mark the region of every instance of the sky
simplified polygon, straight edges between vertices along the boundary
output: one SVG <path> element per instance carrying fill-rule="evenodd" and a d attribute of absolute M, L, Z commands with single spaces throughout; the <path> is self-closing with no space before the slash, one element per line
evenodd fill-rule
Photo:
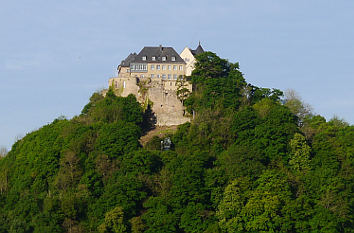
<path fill-rule="evenodd" d="M 238 62 L 247 82 L 260 87 L 278 88 L 282 90 L 293 89 L 300 95 L 303 101 L 311 105 L 315 113 L 323 116 L 329 120 L 335 115 L 353 125 L 354 118 L 354 0 L 333 1 L 329 0 L 220 0 L 216 1 L 204 0 L 142 0 L 138 1 L 102 0 L 15 0 L 1 0 L 0 15 L 0 145 L 9 148 L 18 139 L 61 116 L 72 117 L 79 114 L 94 92 L 108 86 L 108 79 L 116 74 L 116 66 L 131 52 L 138 52 L 145 46 L 173 46 L 177 52 L 181 52 L 185 46 L 195 49 L 200 41 L 205 50 L 211 51 L 231 62 Z"/>

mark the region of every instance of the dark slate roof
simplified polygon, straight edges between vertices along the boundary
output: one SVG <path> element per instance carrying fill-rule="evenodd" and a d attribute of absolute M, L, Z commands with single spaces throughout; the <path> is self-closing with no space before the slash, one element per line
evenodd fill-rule
<path fill-rule="evenodd" d="M 140 52 L 135 58 L 134 62 L 141 63 L 159 63 L 163 62 L 170 63 L 185 63 L 184 61 L 176 51 L 171 47 L 165 47 L 160 46 L 156 47 L 144 47 Z M 166 61 L 162 61 L 162 57 L 166 57 Z M 143 57 L 146 56 L 146 60 L 144 62 Z M 175 61 L 172 61 L 172 57 L 175 57 Z M 155 57 L 155 61 L 152 60 L 152 57 Z"/>
<path fill-rule="evenodd" d="M 200 44 L 199 44 L 197 48 L 195 50 L 191 50 L 191 51 L 194 56 L 200 54 L 204 52 L 204 50 Z"/>
<path fill-rule="evenodd" d="M 132 62 L 136 59 L 134 58 L 138 55 L 135 53 L 131 53 L 126 59 L 121 62 L 120 66 L 125 67 L 129 67 L 131 62 Z"/>

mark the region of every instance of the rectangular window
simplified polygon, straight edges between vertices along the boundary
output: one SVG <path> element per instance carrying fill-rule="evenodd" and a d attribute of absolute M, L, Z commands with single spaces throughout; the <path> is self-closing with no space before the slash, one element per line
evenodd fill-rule
<path fill-rule="evenodd" d="M 157 70 L 160 70 L 160 65 L 158 65 L 156 66 Z"/>
<path fill-rule="evenodd" d="M 162 65 L 162 70 L 166 70 L 166 66 L 164 65 Z"/>
<path fill-rule="evenodd" d="M 144 77 L 143 73 L 142 75 L 140 75 L 141 78 L 145 78 Z"/>
<path fill-rule="evenodd" d="M 177 80 L 177 75 L 175 73 L 173 76 L 174 81 L 175 80 Z"/>
<path fill-rule="evenodd" d="M 130 71 L 130 69 L 127 69 L 127 73 L 131 72 Z"/>
<path fill-rule="evenodd" d="M 151 74 L 151 78 L 154 78 L 154 74 Z"/>
<path fill-rule="evenodd" d="M 153 65 L 151 65 L 151 70 L 154 70 L 155 68 L 155 66 Z"/>
<path fill-rule="evenodd" d="M 179 70 L 183 70 L 183 66 L 181 64 L 179 67 Z"/>
<path fill-rule="evenodd" d="M 152 58 L 152 61 L 156 61 L 156 57 L 154 55 Z"/>
<path fill-rule="evenodd" d="M 177 70 L 177 65 L 173 65 L 173 70 Z"/>
<path fill-rule="evenodd" d="M 172 82 L 170 82 L 170 86 L 172 86 Z"/>
<path fill-rule="evenodd" d="M 160 78 L 160 74 L 157 74 L 157 78 Z"/>
<path fill-rule="evenodd" d="M 168 65 L 168 70 L 171 70 L 171 65 Z"/>
<path fill-rule="evenodd" d="M 143 70 L 147 70 L 147 65 L 145 63 L 143 66 Z"/>
<path fill-rule="evenodd" d="M 166 79 L 166 75 L 164 73 L 162 76 L 162 79 Z"/>
<path fill-rule="evenodd" d="M 175 61 L 175 57 L 173 55 L 171 58 L 171 61 Z"/>
<path fill-rule="evenodd" d="M 171 79 L 171 74 L 168 74 L 168 79 Z"/>
<path fill-rule="evenodd" d="M 162 58 L 162 61 L 166 61 L 166 57 L 164 55 Z"/>
<path fill-rule="evenodd" d="M 143 56 L 142 59 L 144 61 L 146 61 L 147 57 L 145 56 Z"/>

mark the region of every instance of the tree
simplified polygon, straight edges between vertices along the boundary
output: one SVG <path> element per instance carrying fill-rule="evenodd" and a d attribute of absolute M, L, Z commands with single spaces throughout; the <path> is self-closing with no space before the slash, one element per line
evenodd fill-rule
<path fill-rule="evenodd" d="M 8 152 L 6 147 L 0 147 L 0 160 L 1 158 L 6 156 Z"/>
<path fill-rule="evenodd" d="M 63 158 L 61 159 L 59 173 L 56 179 L 56 182 L 59 189 L 63 189 L 65 190 L 69 188 L 69 187 L 73 187 L 78 181 L 82 175 L 82 171 L 80 167 L 80 160 L 74 152 L 70 151 L 66 151 L 64 154 Z"/>
<path fill-rule="evenodd" d="M 307 145 L 306 140 L 304 136 L 298 133 L 294 133 L 294 137 L 290 142 L 291 152 L 289 162 L 289 164 L 294 171 L 298 173 L 304 173 L 310 169 L 310 146 Z"/>
<path fill-rule="evenodd" d="M 0 169 L 0 194 L 1 194 L 5 193 L 8 189 L 8 168 L 2 168 L 4 169 Z"/>
<path fill-rule="evenodd" d="M 256 188 L 250 190 L 250 185 L 248 180 L 244 178 L 240 178 L 233 181 L 225 190 L 224 197 L 219 206 L 217 214 L 220 226 L 225 232 L 291 232 L 293 227 L 291 222 L 288 218 L 284 218 L 286 213 L 284 208 L 288 205 L 291 200 L 291 190 L 284 174 L 270 170 L 266 170 L 255 183 Z"/>
<path fill-rule="evenodd" d="M 294 90 L 290 89 L 287 89 L 285 93 L 285 97 L 284 102 L 286 107 L 287 106 L 290 110 L 290 111 L 298 117 L 300 121 L 300 124 L 304 124 L 303 123 L 307 117 L 312 116 L 312 107 L 308 104 L 304 103 L 301 99 L 301 98 Z"/>
<path fill-rule="evenodd" d="M 115 208 L 105 214 L 104 222 L 99 226 L 98 231 L 101 233 L 123 233 L 127 232 L 127 228 L 125 222 L 123 209 L 119 206 L 116 206 Z"/>
<path fill-rule="evenodd" d="M 186 77 L 181 75 L 182 76 L 179 76 L 176 82 L 177 90 L 177 96 L 178 98 L 182 103 L 183 106 L 185 100 L 187 99 L 191 92 L 190 91 L 187 87 L 188 87 L 188 81 L 187 83 Z"/>
<path fill-rule="evenodd" d="M 137 216 L 139 217 L 134 217 L 131 219 L 130 220 L 131 228 L 131 232 L 134 233 L 143 233 L 146 228 L 145 224 L 144 223 L 141 218 L 141 216 Z"/>
<path fill-rule="evenodd" d="M 246 230 L 244 225 L 245 225 L 243 218 L 242 213 L 241 213 L 247 200 L 248 195 L 250 191 L 251 186 L 250 179 L 244 177 L 234 179 L 226 188 L 225 187 L 224 196 L 219 205 L 216 214 L 219 220 L 219 225 L 221 229 L 225 232 L 243 232 Z"/>

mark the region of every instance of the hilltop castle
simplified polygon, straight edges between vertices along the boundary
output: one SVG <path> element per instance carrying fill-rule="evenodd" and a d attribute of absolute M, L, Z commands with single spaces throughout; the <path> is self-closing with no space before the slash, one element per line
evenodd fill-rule
<path fill-rule="evenodd" d="M 156 125 L 163 126 L 178 125 L 190 121 L 190 118 L 185 114 L 184 107 L 182 103 L 183 99 L 180 94 L 187 93 L 192 91 L 192 85 L 184 78 L 191 75 L 195 62 L 195 56 L 204 52 L 203 47 L 199 44 L 197 48 L 193 50 L 187 47 L 179 54 L 171 47 L 165 47 L 161 46 L 155 47 L 144 47 L 138 54 L 132 53 L 124 60 L 119 64 L 117 77 L 109 78 L 109 86 L 113 87 L 116 94 L 124 97 L 130 94 L 134 94 L 140 103 L 146 106 L 150 105 L 152 111 L 156 117 Z"/>

